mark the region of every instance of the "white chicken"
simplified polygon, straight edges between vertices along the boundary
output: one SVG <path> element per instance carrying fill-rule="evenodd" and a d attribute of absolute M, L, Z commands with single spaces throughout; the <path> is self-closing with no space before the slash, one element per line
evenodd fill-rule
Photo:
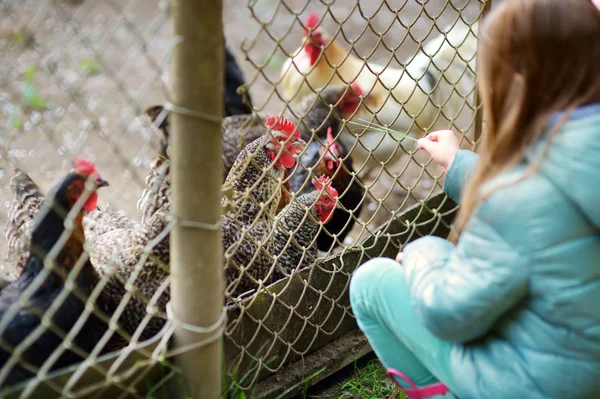
<path fill-rule="evenodd" d="M 338 84 L 358 83 L 364 93 L 363 103 L 353 119 L 364 118 L 366 114 L 368 119 L 402 133 L 420 136 L 433 129 L 450 128 L 451 123 L 470 112 L 469 125 L 472 118 L 475 81 L 475 59 L 477 39 L 473 31 L 477 25 L 469 26 L 460 19 L 441 35 L 426 43 L 418 53 L 407 62 L 404 68 L 396 68 L 362 60 L 346 49 L 319 26 L 319 16 L 313 11 L 305 21 L 305 34 L 302 44 L 282 66 L 282 83 L 283 95 L 294 105 L 307 94 L 329 85 Z M 364 174 L 383 163 L 389 165 L 397 161 L 404 152 L 400 147 L 399 141 L 391 135 L 372 129 L 353 129 L 352 133 L 345 131 L 340 138 L 349 149 L 353 147 L 352 154 Z"/>

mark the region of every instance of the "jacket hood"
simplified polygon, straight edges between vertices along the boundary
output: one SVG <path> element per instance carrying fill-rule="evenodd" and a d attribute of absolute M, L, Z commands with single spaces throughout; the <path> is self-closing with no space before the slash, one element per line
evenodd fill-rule
<path fill-rule="evenodd" d="M 580 210 L 596 227 L 600 227 L 600 102 L 574 109 L 569 118 L 552 140 L 538 170 L 542 174 L 550 181 L 568 198 L 577 206 Z M 526 153 L 525 158 L 529 163 L 533 163 L 543 154 L 547 141 L 542 139 L 531 147 Z M 563 113 L 556 113 L 551 119 L 547 131 L 549 131 L 560 118 Z"/>

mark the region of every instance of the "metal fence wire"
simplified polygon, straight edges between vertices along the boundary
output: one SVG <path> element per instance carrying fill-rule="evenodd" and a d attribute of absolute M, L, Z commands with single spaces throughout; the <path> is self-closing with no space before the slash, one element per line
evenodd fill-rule
<path fill-rule="evenodd" d="M 444 172 L 416 148 L 415 139 L 436 129 L 451 129 L 461 135 L 463 148 L 474 148 L 479 131 L 475 65 L 478 25 L 486 0 L 395 0 L 322 2 L 314 0 L 223 0 L 226 47 L 225 112 L 223 123 L 223 214 L 219 227 L 222 233 L 226 315 L 224 326 L 227 390 L 254 392 L 272 375 L 278 375 L 356 328 L 348 300 L 348 286 L 353 269 L 374 256 L 393 256 L 406 242 L 425 234 L 446 235 L 457 206 L 441 193 Z M 169 303 L 170 231 L 180 222 L 171 212 L 169 117 L 174 112 L 197 114 L 170 103 L 168 67 L 172 50 L 182 40 L 172 35 L 169 2 L 161 0 L 6 0 L 0 3 L 0 196 L 6 236 L 0 248 L 6 255 L 1 271 L 4 281 L 0 297 L 0 384 L 6 395 L 78 397 L 114 393 L 119 397 L 155 396 L 180 369 L 168 359 L 189 348 L 174 348 L 168 344 L 175 327 Z M 198 170 L 198 174 L 221 172 L 213 170 Z"/>

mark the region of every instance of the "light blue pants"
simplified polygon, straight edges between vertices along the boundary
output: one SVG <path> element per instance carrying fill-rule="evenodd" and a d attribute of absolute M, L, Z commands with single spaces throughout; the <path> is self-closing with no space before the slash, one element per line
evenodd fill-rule
<path fill-rule="evenodd" d="M 435 383 L 441 381 L 452 390 L 454 385 L 453 374 L 449 364 L 449 357 L 452 344 L 433 335 L 421 324 L 412 308 L 404 275 L 401 265 L 389 258 L 376 258 L 359 267 L 352 277 L 350 284 L 350 299 L 353 312 L 360 328 L 366 336 L 375 353 L 386 368 L 394 368 L 405 374 L 419 387 Z M 453 394 L 446 394 L 442 398 L 453 398 Z M 403 387 L 410 388 L 406 383 L 400 381 Z"/>

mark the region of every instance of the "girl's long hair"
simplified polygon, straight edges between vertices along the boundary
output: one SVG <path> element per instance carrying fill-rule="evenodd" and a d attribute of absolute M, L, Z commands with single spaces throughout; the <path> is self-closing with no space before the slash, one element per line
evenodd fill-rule
<path fill-rule="evenodd" d="M 526 148 L 539 139 L 544 132 L 553 114 L 558 111 L 565 111 L 563 116 L 548 135 L 548 145 L 574 108 L 600 101 L 600 13 L 590 0 L 506 0 L 488 15 L 481 28 L 479 51 L 477 60 L 480 92 L 486 129 L 482 144 L 478 166 L 461 194 L 461 206 L 454 225 L 452 240 L 456 242 L 477 205 L 501 187 L 482 192 L 482 185 L 501 173 L 523 161 Z M 535 171 L 537 164 L 532 164 L 523 179 Z"/>

